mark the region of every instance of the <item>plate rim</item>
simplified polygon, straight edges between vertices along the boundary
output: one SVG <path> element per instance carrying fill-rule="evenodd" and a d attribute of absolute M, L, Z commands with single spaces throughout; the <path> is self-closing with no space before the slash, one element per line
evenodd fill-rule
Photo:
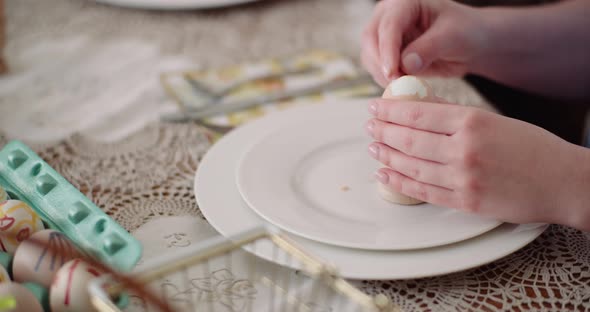
<path fill-rule="evenodd" d="M 336 266 L 343 277 L 351 279 L 378 280 L 394 280 L 423 278 L 455 273 L 484 265 L 505 257 L 523 248 L 543 233 L 548 225 L 531 226 L 510 224 L 506 223 L 475 238 L 454 244 L 422 250 L 408 251 L 381 251 L 361 250 L 327 245 L 286 233 L 296 243 L 311 254 Z M 247 207 L 237 189 L 234 176 L 235 164 L 239 158 L 239 152 L 248 147 L 242 137 L 255 133 L 278 116 L 292 113 L 296 110 L 311 109 L 312 105 L 274 113 L 251 122 L 232 131 L 215 143 L 203 157 L 196 171 L 193 187 L 194 195 L 202 213 L 212 227 L 223 236 L 227 237 L 244 230 L 265 224 L 265 221 Z M 456 265 L 452 263 L 440 268 L 441 261 L 430 256 L 450 256 L 451 249 L 462 249 L 473 251 L 486 251 L 476 260 L 470 256 L 467 264 Z M 397 268 L 392 272 L 383 271 L 391 267 L 388 262 L 402 260 L 409 254 L 417 254 L 420 258 L 432 265 L 421 267 L 419 271 L 406 260 L 405 267 Z M 217 188 L 230 188 L 222 195 L 215 195 L 227 202 L 221 204 L 208 193 L 202 184 L 220 193 Z M 219 181 L 212 183 L 208 179 L 208 173 L 219 179 L 221 175 L 217 170 L 227 170 L 227 181 Z M 284 266 L 290 265 L 273 260 L 271 254 L 256 250 L 256 256 Z M 504 239 L 491 254 L 489 248 L 483 248 L 484 242 L 488 243 Z M 215 218 L 219 206 L 224 210 L 223 218 Z M 343 102 L 360 102 L 361 100 L 336 100 L 341 106 Z M 233 167 L 224 162 L 223 156 L 234 162 Z M 358 259 L 362 261 L 372 261 L 368 264 L 358 266 Z M 387 260 L 388 265 L 378 264 L 373 258 L 382 261 Z M 331 99 L 319 105 L 330 105 Z M 226 149 L 231 149 L 235 153 L 227 153 Z M 233 215 L 229 218 L 226 209 Z M 217 202 L 208 206 L 211 200 Z M 238 221 L 233 221 L 239 213 Z M 350 261 L 357 261 L 351 266 Z M 357 260 L 350 260 L 356 256 Z"/>

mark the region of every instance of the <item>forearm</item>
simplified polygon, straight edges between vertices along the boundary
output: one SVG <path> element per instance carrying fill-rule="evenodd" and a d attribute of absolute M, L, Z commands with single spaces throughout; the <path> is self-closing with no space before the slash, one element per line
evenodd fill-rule
<path fill-rule="evenodd" d="M 543 95 L 574 99 L 590 99 L 590 0 L 572 0 L 556 4 L 530 8 L 488 8 L 480 10 L 482 29 L 481 44 L 482 48 L 469 67 L 470 72 L 495 80 L 501 83 L 531 92 Z"/>

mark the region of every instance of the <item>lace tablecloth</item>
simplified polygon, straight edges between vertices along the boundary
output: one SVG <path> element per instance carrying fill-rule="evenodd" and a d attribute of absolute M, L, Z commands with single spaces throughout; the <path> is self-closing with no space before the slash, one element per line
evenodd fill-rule
<path fill-rule="evenodd" d="M 117 9 L 82 0 L 7 0 L 8 30 L 7 56 L 12 69 L 11 75 L 0 79 L 0 127 L 5 134 L 0 137 L 0 145 L 10 138 L 23 138 L 60 173 L 128 230 L 132 231 L 158 216 L 190 215 L 202 218 L 193 193 L 193 179 L 200 160 L 210 145 L 202 130 L 193 124 L 165 124 L 156 122 L 158 114 L 175 109 L 157 84 L 157 73 L 165 68 L 218 66 L 270 56 L 283 56 L 313 48 L 331 49 L 354 58 L 359 53 L 358 36 L 371 11 L 372 0 L 313 0 L 273 1 L 226 10 L 168 13 Z M 521 251 L 488 265 L 464 272 L 433 278 L 403 281 L 365 281 L 359 284 L 368 293 L 386 293 L 406 311 L 482 310 L 486 311 L 523 310 L 590 310 L 590 235 L 561 226 L 552 226 L 543 235 Z M 435 80 L 434 84 L 440 94 L 452 101 L 474 105 L 485 105 L 481 98 L 459 80 Z"/>

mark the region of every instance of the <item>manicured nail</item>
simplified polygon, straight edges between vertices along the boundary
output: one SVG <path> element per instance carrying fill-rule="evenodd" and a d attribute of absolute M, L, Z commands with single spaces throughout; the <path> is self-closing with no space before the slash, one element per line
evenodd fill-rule
<path fill-rule="evenodd" d="M 375 144 L 370 144 L 368 150 L 370 155 L 375 159 L 379 159 L 379 147 Z"/>
<path fill-rule="evenodd" d="M 384 172 L 380 171 L 377 171 L 375 174 L 376 179 L 381 183 L 384 184 L 388 184 L 389 180 L 389 176 Z"/>
<path fill-rule="evenodd" d="M 371 102 L 369 105 L 369 111 L 373 116 L 377 116 L 377 103 L 375 102 Z"/>
<path fill-rule="evenodd" d="M 416 53 L 408 53 L 403 59 L 403 64 L 406 70 L 410 73 L 416 73 L 420 71 L 422 67 L 423 63 L 421 57 Z"/>
<path fill-rule="evenodd" d="M 372 134 L 374 129 L 374 121 L 372 120 L 370 121 L 366 124 L 366 129 L 369 134 Z"/>

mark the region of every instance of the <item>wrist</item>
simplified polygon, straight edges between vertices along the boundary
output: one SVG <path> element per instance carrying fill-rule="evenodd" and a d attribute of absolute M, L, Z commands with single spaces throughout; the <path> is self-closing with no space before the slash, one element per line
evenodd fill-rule
<path fill-rule="evenodd" d="M 531 42 L 525 43 L 523 39 L 527 37 L 527 30 L 523 30 L 522 19 L 524 18 L 519 10 L 494 7 L 488 8 L 479 8 L 475 11 L 477 22 L 477 34 L 478 38 L 474 56 L 472 61 L 469 65 L 469 70 L 471 73 L 493 78 L 501 77 L 505 71 L 510 71 L 519 62 L 529 59 L 534 51 L 530 46 Z"/>
<path fill-rule="evenodd" d="M 467 38 L 468 46 L 472 52 L 467 63 L 467 71 L 470 73 L 484 75 L 489 66 L 491 57 L 498 53 L 493 50 L 497 49 L 498 43 L 498 35 L 494 33 L 494 19 L 491 18 L 489 10 L 484 8 L 475 8 L 471 7 L 468 9 L 472 11 L 467 14 L 472 18 L 471 26 L 474 27 L 467 32 L 472 35 Z"/>

